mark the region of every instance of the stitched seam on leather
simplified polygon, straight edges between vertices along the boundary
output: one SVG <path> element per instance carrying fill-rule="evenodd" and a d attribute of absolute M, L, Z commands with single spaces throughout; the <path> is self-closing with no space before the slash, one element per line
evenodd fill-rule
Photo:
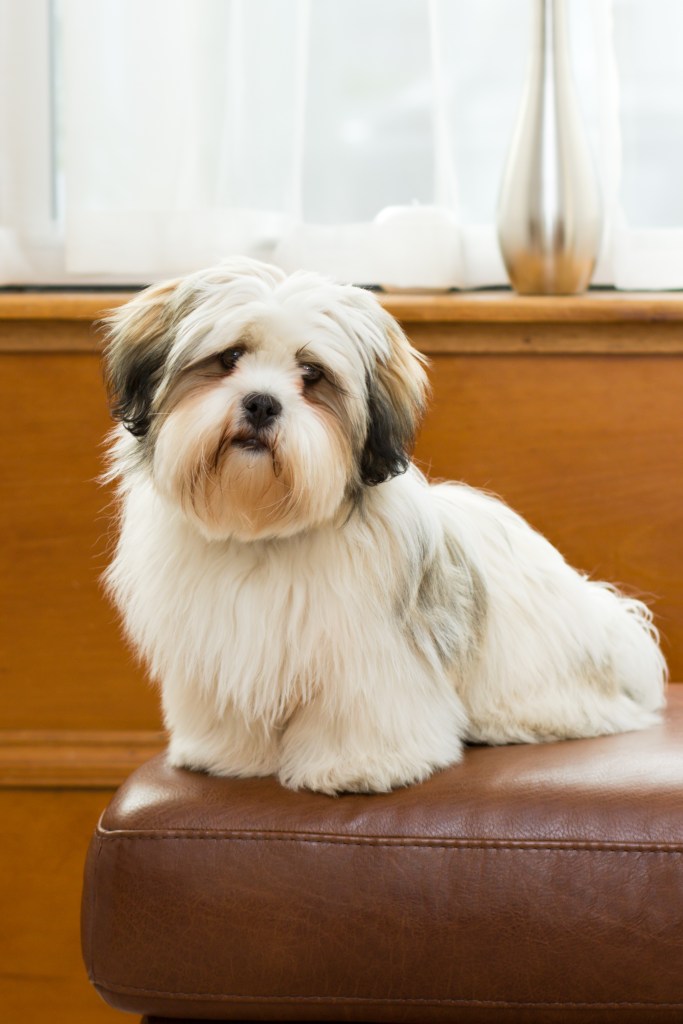
<path fill-rule="evenodd" d="M 281 1003 L 300 1002 L 329 1003 L 335 1005 L 351 1004 L 416 1005 L 460 1005 L 502 1007 L 553 1007 L 626 1008 L 679 1009 L 683 1003 L 637 1002 L 581 1002 L 563 1001 L 519 1002 L 503 1000 L 437 999 L 415 997 L 409 998 L 358 997 L 350 996 L 296 996 L 292 995 L 266 996 L 251 996 L 216 993 L 196 993 L 176 992 L 117 985 L 103 981 L 95 980 L 95 984 L 102 988 L 123 994 L 142 994 L 158 997 L 257 1003 Z"/>
<path fill-rule="evenodd" d="M 129 834 L 102 831 L 98 837 L 103 841 L 191 841 L 236 842 L 286 842 L 303 844 L 353 845 L 418 849 L 464 849 L 568 851 L 584 850 L 601 852 L 666 853 L 683 854 L 683 848 L 680 844 L 654 843 L 633 844 L 625 843 L 605 843 L 598 841 L 572 841 L 460 840 L 432 841 L 427 838 L 418 841 L 375 837 L 348 836 L 284 835 L 273 833 L 227 833 L 218 835 L 165 833 Z"/>

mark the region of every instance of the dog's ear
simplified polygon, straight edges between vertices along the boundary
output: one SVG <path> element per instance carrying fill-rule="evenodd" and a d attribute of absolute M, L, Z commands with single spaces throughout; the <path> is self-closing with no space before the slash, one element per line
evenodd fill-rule
<path fill-rule="evenodd" d="M 150 429 L 152 403 L 173 338 L 173 328 L 179 319 L 187 310 L 187 296 L 183 296 L 182 278 L 147 288 L 130 301 L 102 320 L 107 340 L 105 348 L 105 379 L 113 417 L 121 422 L 137 438 L 144 438 Z"/>
<path fill-rule="evenodd" d="M 426 373 L 423 367 L 428 361 L 413 348 L 397 323 L 388 314 L 383 313 L 384 328 L 389 350 L 378 354 L 375 368 L 368 373 L 367 383 L 368 425 L 365 443 L 360 460 L 361 479 L 365 484 L 376 485 L 407 470 L 417 430 L 423 416 L 428 388 Z"/>

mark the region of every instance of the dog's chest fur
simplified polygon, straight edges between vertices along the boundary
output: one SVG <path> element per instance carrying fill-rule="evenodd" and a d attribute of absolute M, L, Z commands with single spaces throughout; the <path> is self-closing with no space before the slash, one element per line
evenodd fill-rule
<path fill-rule="evenodd" d="M 333 705 L 337 689 L 346 696 L 363 688 L 368 678 L 401 656 L 401 648 L 410 646 L 395 615 L 399 586 L 388 574 L 390 537 L 359 539 L 359 531 L 326 527 L 295 538 L 247 543 L 206 541 L 158 500 L 147 487 L 127 496 L 119 549 L 108 578 L 124 614 L 129 635 L 150 660 L 155 677 L 166 685 L 198 684 L 221 711 L 233 703 L 248 717 L 280 722 L 300 703 L 309 700 L 324 682 Z"/>

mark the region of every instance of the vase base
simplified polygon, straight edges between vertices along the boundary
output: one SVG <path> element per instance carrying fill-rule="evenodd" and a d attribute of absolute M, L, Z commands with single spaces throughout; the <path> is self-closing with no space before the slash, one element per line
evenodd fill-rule
<path fill-rule="evenodd" d="M 595 256 L 591 254 L 582 258 L 575 253 L 553 253 L 551 258 L 531 252 L 518 252 L 504 260 L 512 288 L 521 295 L 580 295 L 588 289 L 595 265 Z"/>

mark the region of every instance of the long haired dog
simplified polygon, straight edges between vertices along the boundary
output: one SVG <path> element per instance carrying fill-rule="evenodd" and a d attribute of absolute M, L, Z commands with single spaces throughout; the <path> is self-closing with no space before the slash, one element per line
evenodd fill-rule
<path fill-rule="evenodd" d="M 289 276 L 263 263 L 241 259 L 142 292 L 110 318 L 106 363 L 116 427 L 110 476 L 119 478 L 122 507 L 119 546 L 106 579 L 129 636 L 160 684 L 173 764 L 231 776 L 277 775 L 284 785 L 323 791 L 385 791 L 417 781 L 461 758 L 463 740 L 492 744 L 548 741 L 638 729 L 655 722 L 663 701 L 666 668 L 647 607 L 573 571 L 553 547 L 501 502 L 460 484 L 429 485 L 408 457 L 425 402 L 424 361 L 370 293 L 302 272 Z"/>

